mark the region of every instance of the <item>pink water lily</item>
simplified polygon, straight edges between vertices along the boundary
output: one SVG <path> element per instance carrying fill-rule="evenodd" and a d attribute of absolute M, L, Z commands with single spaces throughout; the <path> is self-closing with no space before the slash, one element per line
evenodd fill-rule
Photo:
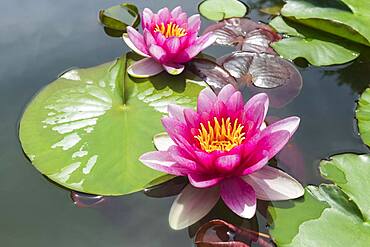
<path fill-rule="evenodd" d="M 218 201 L 220 197 L 231 210 L 243 218 L 250 218 L 254 216 L 256 208 L 256 199 L 267 200 L 283 200 L 296 198 L 302 196 L 304 192 L 303 187 L 293 178 L 279 169 L 267 165 L 268 161 L 282 149 L 296 130 L 301 120 L 297 117 L 289 117 L 274 123 L 266 127 L 264 121 L 268 108 L 269 101 L 267 95 L 263 93 L 255 95 L 245 105 L 241 92 L 236 90 L 232 85 L 228 84 L 217 95 L 209 88 L 202 90 L 198 98 L 197 111 L 174 105 L 168 106 L 169 116 L 162 119 L 163 124 L 170 138 L 155 138 L 156 151 L 143 154 L 140 158 L 141 162 L 154 169 L 171 174 L 181 176 L 187 176 L 190 182 L 174 201 L 170 212 L 169 221 L 172 228 L 177 229 L 182 229 L 196 222 L 207 214 Z"/>
<path fill-rule="evenodd" d="M 188 18 L 186 13 L 182 11 L 181 7 L 177 7 L 171 11 L 167 8 L 163 8 L 155 15 L 150 9 L 145 8 L 142 14 L 142 23 L 143 35 L 131 27 L 127 27 L 127 34 L 123 34 L 123 39 L 130 48 L 137 53 L 145 57 L 145 58 L 135 63 L 128 68 L 128 72 L 131 76 L 136 77 L 143 78 L 155 75 L 165 70 L 172 75 L 180 74 L 184 69 L 184 64 L 189 61 L 200 52 L 212 44 L 215 39 L 210 32 L 198 38 L 198 33 L 201 23 L 199 14 L 195 15 Z"/>

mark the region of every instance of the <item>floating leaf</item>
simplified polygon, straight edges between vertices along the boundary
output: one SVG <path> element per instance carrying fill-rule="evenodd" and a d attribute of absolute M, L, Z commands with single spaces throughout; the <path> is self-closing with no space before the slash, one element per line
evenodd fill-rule
<path fill-rule="evenodd" d="M 105 10 L 99 10 L 99 16 L 100 22 L 104 25 L 104 29 L 107 34 L 114 37 L 120 37 L 126 30 L 127 26 L 131 26 L 136 27 L 140 24 L 140 16 L 138 8 L 134 5 L 129 3 L 122 3 L 124 4 L 117 5 L 109 8 Z"/>
<path fill-rule="evenodd" d="M 370 31 L 369 27 L 370 19 L 370 2 L 366 0 L 319 1 L 315 0 L 289 0 L 284 6 L 281 11 L 281 15 L 288 17 L 317 29 L 340 36 L 353 41 L 367 45 L 370 45 Z"/>
<path fill-rule="evenodd" d="M 363 93 L 360 98 L 357 108 L 356 113 L 356 117 L 358 121 L 358 126 L 360 133 L 360 135 L 363 141 L 366 145 L 370 146 L 370 88 L 367 88 Z"/>
<path fill-rule="evenodd" d="M 236 46 L 237 51 L 238 50 L 262 53 L 263 52 L 275 54 L 274 50 L 270 46 L 271 43 L 275 41 L 282 39 L 271 27 L 262 23 L 257 23 L 249 19 L 245 18 L 231 18 L 215 24 L 209 26 L 203 33 L 212 32 L 216 39 L 215 43 L 221 45 L 232 46 Z"/>
<path fill-rule="evenodd" d="M 271 235 L 278 246 L 323 246 L 327 247 L 342 246 L 367 246 L 370 241 L 369 210 L 368 202 L 370 199 L 370 185 L 368 181 L 370 174 L 370 155 L 343 154 L 334 156 L 328 160 L 322 161 L 320 165 L 321 172 L 324 177 L 333 181 L 337 185 L 331 185 L 323 184 L 318 187 L 312 186 L 307 186 L 304 199 L 300 199 L 291 201 L 274 203 L 274 207 L 269 208 L 273 222 L 273 226 L 270 231 Z"/>
<path fill-rule="evenodd" d="M 198 93 L 204 87 L 195 83 L 182 81 L 180 77 L 173 77 L 164 73 L 146 80 L 137 80 L 129 77 L 125 70 L 134 60 L 132 56 L 125 56 L 115 61 L 87 69 L 71 70 L 44 88 L 33 100 L 27 108 L 20 123 L 20 139 L 24 151 L 38 170 L 54 181 L 70 189 L 96 195 L 119 195 L 126 194 L 141 190 L 151 181 L 163 175 L 143 165 L 138 160 L 139 155 L 154 149 L 152 138 L 155 134 L 164 131 L 160 119 L 167 109 L 167 105 L 171 103 L 194 107 Z"/>
<path fill-rule="evenodd" d="M 360 55 L 356 50 L 345 47 L 343 43 L 338 43 L 338 39 L 334 39 L 319 32 L 313 32 L 308 30 L 308 28 L 302 26 L 298 29 L 294 27 L 294 24 L 287 22 L 280 16 L 273 19 L 269 24 L 279 32 L 293 36 L 281 40 L 272 44 L 272 46 L 275 50 L 278 53 L 285 59 L 293 60 L 299 57 L 303 57 L 310 63 L 317 66 L 323 66 L 337 64 L 342 64 L 354 60 Z"/>
<path fill-rule="evenodd" d="M 259 9 L 259 11 L 265 14 L 273 15 L 278 16 L 276 15 L 280 15 L 280 12 L 283 6 L 283 5 L 278 4 L 280 5 L 270 6 L 272 7 L 267 7 Z"/>
<path fill-rule="evenodd" d="M 244 17 L 248 10 L 247 6 L 243 3 L 237 0 L 205 0 L 199 4 L 198 9 L 200 14 L 206 18 L 210 20 L 218 21 L 234 17 Z"/>

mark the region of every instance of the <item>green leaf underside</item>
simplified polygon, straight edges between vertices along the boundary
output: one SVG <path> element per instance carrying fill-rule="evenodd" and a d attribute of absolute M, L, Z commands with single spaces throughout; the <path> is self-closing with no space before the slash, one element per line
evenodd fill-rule
<path fill-rule="evenodd" d="M 323 184 L 318 187 L 312 186 L 306 187 L 305 198 L 291 201 L 275 203 L 268 209 L 273 221 L 273 225 L 270 232 L 274 240 L 278 246 L 291 247 L 310 246 L 323 246 L 327 247 L 336 246 L 367 246 L 370 241 L 369 201 L 370 197 L 370 188 L 368 180 L 370 173 L 370 155 L 343 154 L 334 156 L 328 160 L 325 160 L 320 163 L 320 168 L 321 172 L 324 177 L 333 181 L 336 185 L 331 185 Z"/>
<path fill-rule="evenodd" d="M 203 86 L 192 82 L 179 81 L 174 77 L 162 75 L 146 80 L 135 81 L 125 73 L 127 65 L 132 64 L 133 60 L 129 55 L 127 59 L 123 57 L 115 61 L 85 69 L 71 70 L 44 88 L 32 101 L 25 111 L 20 124 L 20 138 L 24 151 L 38 170 L 57 183 L 70 189 L 92 194 L 109 195 L 123 195 L 141 190 L 148 184 L 164 174 L 146 167 L 138 161 L 139 156 L 146 152 L 154 150 L 152 139 L 155 134 L 164 131 L 160 119 L 166 112 L 168 104 L 173 103 L 191 107 L 195 106 L 196 98 Z"/>
<path fill-rule="evenodd" d="M 316 66 L 323 66 L 337 64 L 342 64 L 353 60 L 359 56 L 358 52 L 338 44 L 338 41 L 319 32 L 314 34 L 313 31 L 301 26 L 300 30 L 290 23 L 289 24 L 280 16 L 273 19 L 269 24 L 278 32 L 287 34 L 294 37 L 285 38 L 272 44 L 272 47 L 285 59 L 293 60 L 299 57 L 303 57 L 310 63 Z"/>
<path fill-rule="evenodd" d="M 281 14 L 286 17 L 293 18 L 298 21 L 307 25 L 345 38 L 366 45 L 370 45 L 370 31 L 369 27 L 370 19 L 370 2 L 367 0 L 344 0 L 340 1 L 338 0 L 330 1 L 308 0 L 289 0 L 284 6 L 281 11 Z"/>
<path fill-rule="evenodd" d="M 366 145 L 370 146 L 370 88 L 367 88 L 363 93 L 360 98 L 357 108 L 356 113 L 356 117 L 358 121 L 358 126 L 361 138 Z"/>
<path fill-rule="evenodd" d="M 140 17 L 138 8 L 132 4 L 126 3 L 111 7 L 105 10 L 101 10 L 99 13 L 99 18 L 101 22 L 108 30 L 125 31 L 127 26 L 131 26 L 136 27 L 140 22 Z"/>
<path fill-rule="evenodd" d="M 236 17 L 244 17 L 248 10 L 246 5 L 241 2 L 237 0 L 205 0 L 199 4 L 198 9 L 200 14 L 206 18 L 210 20 L 218 21 L 229 18 Z"/>

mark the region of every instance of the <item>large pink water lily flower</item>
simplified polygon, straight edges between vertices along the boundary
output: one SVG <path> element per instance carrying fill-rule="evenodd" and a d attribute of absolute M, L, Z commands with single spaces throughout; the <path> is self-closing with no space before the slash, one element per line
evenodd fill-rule
<path fill-rule="evenodd" d="M 155 75 L 164 70 L 173 75 L 180 74 L 184 69 L 184 64 L 189 61 L 200 52 L 212 44 L 216 40 L 210 32 L 198 38 L 198 33 L 201 23 L 199 14 L 195 15 L 188 18 L 186 13 L 182 11 L 181 7 L 177 7 L 171 11 L 167 8 L 163 8 L 155 15 L 150 9 L 145 8 L 142 14 L 142 23 L 143 35 L 131 27 L 127 27 L 127 34 L 123 34 L 123 39 L 130 48 L 137 53 L 147 58 L 145 58 L 135 63 L 128 68 L 128 72 L 131 76 L 136 77 L 143 78 Z"/>
<path fill-rule="evenodd" d="M 163 124 L 169 136 L 168 140 L 163 138 L 154 139 L 158 151 L 146 153 L 140 157 L 140 161 L 151 168 L 167 173 L 180 176 L 187 176 L 190 183 L 178 196 L 172 206 L 169 218 L 170 226 L 175 229 L 182 229 L 196 222 L 211 210 L 220 197 L 231 210 L 243 218 L 250 218 L 254 216 L 256 208 L 256 199 L 267 200 L 285 200 L 299 197 L 304 194 L 304 189 L 295 179 L 278 169 L 267 165 L 268 161 L 278 153 L 288 141 L 296 130 L 301 120 L 297 117 L 289 117 L 265 127 L 264 121 L 268 108 L 269 101 L 267 95 L 263 93 L 255 95 L 245 105 L 241 92 L 236 90 L 232 85 L 226 85 L 217 96 L 210 88 L 203 89 L 198 97 L 197 110 L 182 108 L 176 105 L 168 106 L 169 116 L 162 119 Z"/>

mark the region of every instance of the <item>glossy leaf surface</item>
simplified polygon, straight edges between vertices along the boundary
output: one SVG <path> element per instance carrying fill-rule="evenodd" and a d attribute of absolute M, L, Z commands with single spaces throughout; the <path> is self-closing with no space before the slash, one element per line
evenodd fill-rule
<path fill-rule="evenodd" d="M 200 14 L 206 18 L 210 20 L 218 21 L 229 18 L 236 17 L 242 17 L 246 14 L 248 10 L 246 5 L 243 3 L 237 0 L 205 0 L 199 4 L 198 9 Z"/>
<path fill-rule="evenodd" d="M 346 63 L 355 59 L 360 55 L 356 50 L 345 47 L 337 40 L 324 35 L 320 32 L 307 31 L 308 28 L 301 26 L 299 29 L 285 21 L 280 16 L 273 19 L 269 24 L 279 32 L 287 34 L 291 36 L 274 43 L 272 45 L 276 52 L 280 54 L 283 58 L 291 60 L 301 57 L 305 58 L 310 63 L 317 66 L 321 66 Z"/>
<path fill-rule="evenodd" d="M 147 80 L 135 80 L 129 77 L 125 72 L 128 65 L 132 63 L 133 59 L 123 57 L 118 60 L 90 68 L 71 70 L 44 88 L 33 100 L 27 108 L 20 123 L 20 138 L 23 149 L 37 169 L 54 181 L 70 189 L 96 195 L 119 195 L 126 194 L 141 190 L 148 184 L 163 174 L 142 165 L 137 158 L 144 153 L 155 149 L 151 138 L 156 134 L 163 131 L 160 119 L 166 112 L 168 103 L 173 103 L 193 107 L 199 91 L 204 87 L 195 83 L 182 81 L 180 77 L 173 77 L 164 73 Z"/>
<path fill-rule="evenodd" d="M 370 171 L 370 155 L 343 154 L 334 156 L 328 160 L 322 161 L 320 165 L 321 174 L 326 178 L 333 181 L 335 185 L 322 184 L 318 187 L 312 186 L 307 186 L 305 195 L 303 199 L 284 202 L 274 203 L 269 209 L 273 221 L 273 225 L 270 232 L 274 240 L 278 246 L 361 246 L 367 246 L 370 241 L 370 231 L 368 202 L 370 198 L 369 187 L 367 179 Z"/>

